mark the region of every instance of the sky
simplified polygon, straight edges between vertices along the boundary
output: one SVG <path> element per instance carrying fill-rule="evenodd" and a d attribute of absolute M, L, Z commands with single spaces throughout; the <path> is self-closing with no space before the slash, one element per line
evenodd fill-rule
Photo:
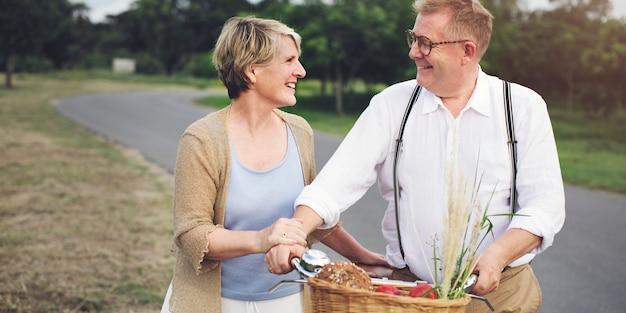
<path fill-rule="evenodd" d="M 129 5 L 135 0 L 69 0 L 74 3 L 79 2 L 85 3 L 90 9 L 89 16 L 91 21 L 94 23 L 103 22 L 107 14 L 118 14 L 129 9 Z M 613 17 L 626 18 L 626 1 L 622 0 L 611 0 L 613 7 Z M 535 9 L 549 9 L 550 7 L 549 0 L 526 0 L 526 8 L 530 10 Z"/>

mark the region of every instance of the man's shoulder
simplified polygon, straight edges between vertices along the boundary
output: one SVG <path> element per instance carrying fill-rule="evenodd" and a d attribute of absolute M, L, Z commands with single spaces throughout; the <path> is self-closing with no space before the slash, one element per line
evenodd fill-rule
<path fill-rule="evenodd" d="M 509 81 L 496 76 L 490 75 L 483 72 L 483 77 L 487 82 L 490 89 L 495 89 L 499 88 L 502 90 L 503 86 L 503 82 L 509 82 L 511 89 L 511 95 L 513 99 L 522 99 L 526 101 L 531 100 L 536 100 L 542 97 L 535 91 L 532 88 L 513 81 Z"/>
<path fill-rule="evenodd" d="M 378 94 L 387 94 L 406 93 L 410 93 L 414 89 L 417 84 L 416 80 L 414 79 L 410 79 L 412 80 L 408 80 L 395 83 L 387 87 Z"/>
<path fill-rule="evenodd" d="M 377 94 L 372 98 L 372 103 L 380 102 L 384 102 L 389 104 L 394 103 L 402 103 L 406 104 L 417 84 L 416 79 L 396 83 L 391 85 L 387 87 Z"/>

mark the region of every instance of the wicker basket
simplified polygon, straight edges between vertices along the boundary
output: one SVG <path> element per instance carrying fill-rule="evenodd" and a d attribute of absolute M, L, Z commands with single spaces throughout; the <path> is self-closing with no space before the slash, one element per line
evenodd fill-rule
<path fill-rule="evenodd" d="M 417 312 L 422 313 L 463 313 L 471 299 L 469 296 L 457 300 L 416 298 L 399 296 L 352 288 L 334 285 L 328 282 L 312 277 L 308 279 L 308 284 L 310 288 L 312 311 L 315 313 L 335 313 L 340 312 L 369 313 L 402 313 L 409 312 L 413 313 Z"/>

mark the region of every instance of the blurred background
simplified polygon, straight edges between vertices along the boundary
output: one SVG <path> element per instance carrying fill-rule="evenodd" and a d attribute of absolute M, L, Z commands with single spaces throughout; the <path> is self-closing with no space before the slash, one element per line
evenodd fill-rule
<path fill-rule="evenodd" d="M 307 78 L 321 81 L 320 93 L 336 93 L 335 102 L 337 113 L 342 115 L 345 95 L 350 94 L 355 81 L 364 82 L 367 86 L 386 85 L 413 77 L 416 71 L 408 57 L 403 31 L 413 26 L 414 14 L 411 9 L 412 0 L 248 0 L 1 0 L 0 8 L 0 60 L 6 76 L 5 86 L 11 86 L 11 73 L 69 70 L 84 70 L 111 69 L 116 60 L 121 69 L 129 69 L 138 74 L 194 77 L 210 79 L 217 77 L 210 62 L 211 51 L 224 21 L 234 15 L 253 15 L 278 19 L 295 28 L 304 37 L 302 61 L 307 69 Z M 551 101 L 549 105 L 605 115 L 623 113 L 626 82 L 626 2 L 611 0 L 483 0 L 496 17 L 491 45 L 481 63 L 486 72 L 532 87 Z"/>
<path fill-rule="evenodd" d="M 391 84 L 414 78 L 417 69 L 409 57 L 404 32 L 415 23 L 409 0 L 0 0 L 0 101 L 0 313 L 42 312 L 158 312 L 171 277 L 172 193 L 171 172 L 165 171 L 132 147 L 121 147 L 115 140 L 89 132 L 57 111 L 63 101 L 76 97 L 80 107 L 103 108 L 93 112 L 96 119 L 122 129 L 121 118 L 105 118 L 103 112 L 112 110 L 107 104 L 120 102 L 121 114 L 142 101 L 155 107 L 165 103 L 183 109 L 187 103 L 172 100 L 178 92 L 203 94 L 194 103 L 214 109 L 230 104 L 211 62 L 213 46 L 224 22 L 230 17 L 250 15 L 277 19 L 293 27 L 303 38 L 301 60 L 307 71 L 306 79 L 298 81 L 298 105 L 284 109 L 305 117 L 315 130 L 340 138 L 345 135 L 374 93 Z M 626 186 L 626 0 L 481 0 L 495 16 L 493 37 L 481 64 L 484 72 L 534 88 L 546 99 L 554 129 L 564 181 L 570 189 L 566 225 L 553 247 L 534 264 L 541 274 L 545 312 L 623 312 L 626 305 L 622 254 L 626 243 L 623 233 Z M 347 217 L 373 237 L 379 230 L 377 220 L 371 228 L 361 221 L 372 217 L 348 209 Z M 165 147 L 165 137 L 159 131 L 151 137 L 142 132 L 143 139 Z M 147 122 L 162 131 L 168 127 Z M 145 122 L 151 113 L 146 111 L 141 120 Z"/>

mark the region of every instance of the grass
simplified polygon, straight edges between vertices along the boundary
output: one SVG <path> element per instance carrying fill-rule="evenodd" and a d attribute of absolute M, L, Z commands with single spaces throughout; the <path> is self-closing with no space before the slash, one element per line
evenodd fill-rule
<path fill-rule="evenodd" d="M 579 186 L 622 194 L 626 194 L 626 116 L 618 114 L 606 117 L 585 116 L 579 112 L 569 112 L 562 110 L 550 110 L 561 164 L 563 178 L 566 183 Z"/>
<path fill-rule="evenodd" d="M 178 76 L 174 75 L 169 77 L 165 76 L 152 76 L 137 74 L 127 75 L 129 74 L 114 73 L 108 70 L 94 69 L 95 70 L 73 71 L 51 72 L 37 75 L 43 78 L 64 81 L 89 80 L 96 80 L 120 83 L 142 84 L 146 85 L 159 86 L 168 85 L 187 86 L 193 88 L 202 89 L 215 87 L 222 88 L 223 86 L 219 80 L 212 80 L 182 76 Z"/>
<path fill-rule="evenodd" d="M 17 76 L 14 90 L 0 89 L 0 213 L 0 312 L 157 312 L 170 279 L 173 260 L 169 252 L 172 231 L 171 218 L 171 183 L 137 153 L 117 146 L 105 139 L 85 131 L 54 111 L 54 100 L 73 94 L 156 89 L 154 84 L 122 84 L 90 79 L 54 79 L 38 76 Z"/>
<path fill-rule="evenodd" d="M 15 75 L 15 89 L 10 90 L 0 87 L 0 233 L 0 312 L 157 312 L 170 279 L 173 259 L 169 252 L 172 231 L 171 218 L 172 184 L 168 174 L 144 160 L 137 152 L 122 148 L 107 140 L 84 130 L 54 111 L 55 100 L 74 94 L 164 89 L 193 89 L 218 84 L 180 78 L 151 78 L 97 73 L 64 72 L 42 75 Z M 565 182 L 570 184 L 626 194 L 626 119 L 618 116 L 601 119 L 551 109 Z M 313 96 L 316 86 L 309 86 L 309 91 L 299 95 L 299 104 L 289 109 L 307 118 L 316 130 L 341 135 L 346 134 L 356 118 L 355 112 L 340 118 L 333 115 L 331 98 Z M 230 100 L 220 97 L 202 100 L 205 105 L 226 106 Z M 354 103 L 368 103 L 361 98 L 355 98 Z M 327 108 L 319 112 L 312 108 Z"/>

